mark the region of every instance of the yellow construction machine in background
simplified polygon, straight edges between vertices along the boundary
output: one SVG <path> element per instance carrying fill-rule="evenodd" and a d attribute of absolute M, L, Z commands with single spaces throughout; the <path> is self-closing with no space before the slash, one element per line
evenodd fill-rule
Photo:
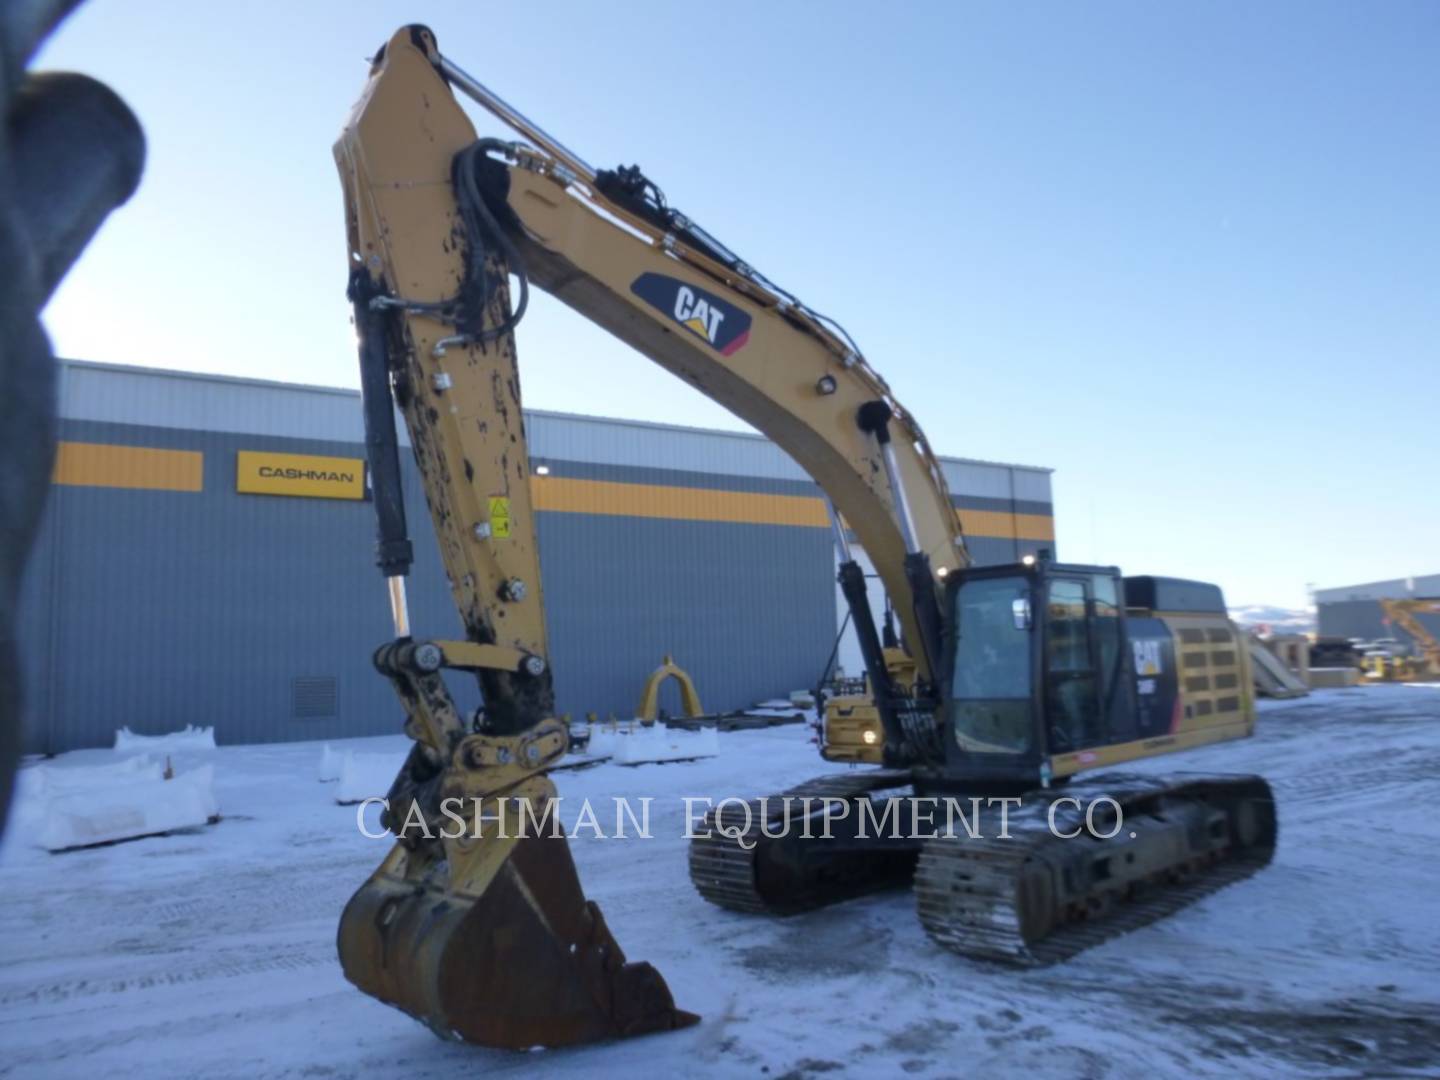
<path fill-rule="evenodd" d="M 1416 598 L 1396 599 L 1382 598 L 1379 602 L 1389 624 L 1399 628 L 1410 636 L 1419 655 L 1403 656 L 1378 652 L 1367 654 L 1363 661 L 1366 678 L 1383 681 L 1413 681 L 1440 677 L 1440 641 L 1416 618 L 1417 614 L 1440 615 L 1440 598 Z"/>

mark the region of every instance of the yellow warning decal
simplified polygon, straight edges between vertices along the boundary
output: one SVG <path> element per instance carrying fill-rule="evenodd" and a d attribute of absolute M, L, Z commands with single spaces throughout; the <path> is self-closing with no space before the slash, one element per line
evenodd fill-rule
<path fill-rule="evenodd" d="M 489 515 L 492 539 L 510 538 L 511 533 L 510 508 L 510 498 L 503 496 L 493 496 L 488 499 Z"/>

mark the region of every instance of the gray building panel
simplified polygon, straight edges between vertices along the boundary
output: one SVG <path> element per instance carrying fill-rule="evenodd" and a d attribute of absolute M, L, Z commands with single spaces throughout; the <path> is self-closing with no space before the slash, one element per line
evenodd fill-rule
<path fill-rule="evenodd" d="M 1028 466 L 946 457 L 941 457 L 942 470 L 953 495 L 962 494 L 969 496 L 996 499 L 1027 501 L 1048 506 L 1052 503 L 1050 470 Z"/>
<path fill-rule="evenodd" d="M 953 495 L 960 493 L 992 499 L 1009 500 L 1014 498 L 1011 470 L 1003 466 L 970 462 L 960 462 L 942 461 L 942 470 Z"/>
<path fill-rule="evenodd" d="M 385 593 L 373 560 L 374 514 L 369 502 L 242 494 L 236 491 L 236 452 L 248 450 L 363 458 L 359 394 L 349 391 L 68 362 L 61 379 L 62 440 L 196 451 L 205 455 L 202 492 L 56 485 L 21 592 L 22 660 L 26 676 L 26 751 L 40 753 L 109 744 L 118 726 L 152 734 L 189 724 L 212 725 L 225 743 L 327 738 L 398 731 L 402 714 L 388 685 L 370 666 L 370 653 L 391 634 Z M 814 682 L 837 632 L 831 542 L 828 528 L 555 512 L 537 517 L 559 709 L 628 715 L 650 670 L 669 652 L 695 676 L 707 708 L 733 708 Z M 758 436 L 529 411 L 531 456 L 558 477 L 818 498 L 819 488 L 777 448 Z M 449 638 L 460 632 L 414 464 L 406 454 L 402 472 L 416 562 L 408 587 L 415 633 Z M 1049 476 L 1044 470 L 946 459 L 957 505 L 979 510 L 1049 515 Z M 1011 561 L 1037 548 L 1030 541 L 975 536 L 970 545 L 978 562 Z M 464 709 L 479 703 L 472 680 L 458 675 L 451 685 Z"/>
<path fill-rule="evenodd" d="M 1021 501 L 1031 501 L 1049 506 L 1053 502 L 1050 471 L 1026 467 L 1014 466 L 1011 471 L 1014 484 L 1014 498 Z"/>
<path fill-rule="evenodd" d="M 1417 598 L 1440 598 L 1440 574 L 1431 574 L 1316 590 L 1313 597 L 1317 606 L 1346 601 Z"/>
<path fill-rule="evenodd" d="M 534 465 L 549 467 L 550 474 L 557 477 L 715 490 L 821 498 L 822 492 L 818 485 L 807 477 L 799 479 L 779 479 L 755 476 L 730 475 L 663 468 L 651 466 L 633 466 L 547 458 L 532 453 L 531 460 Z M 543 483 L 543 478 L 537 478 L 537 482 Z"/>
<path fill-rule="evenodd" d="M 402 717 L 388 684 L 370 667 L 370 653 L 391 634 L 384 588 L 373 562 L 373 511 L 369 502 L 239 494 L 235 491 L 237 450 L 358 457 L 364 450 L 355 444 L 63 420 L 61 438 L 75 441 L 202 451 L 206 458 L 201 493 L 56 486 L 27 579 L 22 614 L 29 699 L 26 749 L 37 754 L 109 743 L 118 726 L 153 734 L 192 723 L 215 727 L 222 743 L 332 738 L 397 731 Z M 566 712 L 629 715 L 648 673 L 670 652 L 692 672 L 710 708 L 733 708 L 807 684 L 817 676 L 833 640 L 828 530 L 543 512 L 538 525 L 558 708 Z M 402 469 L 416 560 L 408 586 L 413 627 L 418 635 L 444 638 L 461 633 L 414 465 L 407 457 Z M 294 716 L 294 680 L 334 679 L 337 706 L 333 716 Z M 693 475 L 592 465 L 585 470 L 593 479 L 696 484 Z M 456 674 L 449 682 L 463 708 L 480 702 L 470 678 Z M 810 482 L 756 480 L 752 487 L 815 491 Z"/>
<path fill-rule="evenodd" d="M 820 674 L 835 635 L 830 535 L 824 529 L 652 519 L 562 513 L 539 514 L 538 523 L 550 639 L 559 708 L 578 714 L 591 710 L 631 716 L 646 678 L 668 652 L 693 676 L 708 709 L 734 708 L 812 684 Z"/>
<path fill-rule="evenodd" d="M 364 440 L 359 391 L 162 369 L 61 360 L 60 415 L 69 419 L 104 421 L 145 427 L 253 434 L 358 444 Z M 802 469 L 773 443 L 756 433 L 718 431 L 681 426 L 526 409 L 531 457 L 746 477 L 811 482 Z M 953 494 L 1025 500 L 1050 505 L 1050 469 L 942 456 L 942 469 Z M 409 445 L 404 423 L 396 421 L 402 445 Z"/>
<path fill-rule="evenodd" d="M 958 509 L 963 510 L 967 509 L 1031 515 L 1049 516 L 1053 514 L 1053 504 L 1040 501 L 952 494 L 952 503 Z"/>
<path fill-rule="evenodd" d="M 20 689 L 22 717 L 26 718 L 22 731 L 22 753 L 46 753 L 46 733 L 41 725 L 30 720 L 34 717 L 49 717 L 52 707 L 52 681 L 49 677 L 49 657 L 53 654 L 55 627 L 54 609 L 48 598 L 54 590 L 57 567 L 53 556 L 54 544 L 48 541 L 54 532 L 54 498 L 45 507 L 38 538 L 22 578 L 17 610 L 18 655 L 22 680 Z"/>
<path fill-rule="evenodd" d="M 361 449 L 350 444 L 62 421 L 62 437 L 79 441 L 199 450 L 206 456 L 203 492 L 55 486 L 28 580 L 24 626 L 52 621 L 47 647 L 31 651 L 28 684 L 43 689 L 34 697 L 28 743 L 37 752 L 105 744 L 122 724 L 144 733 L 171 730 L 189 723 L 215 727 L 222 742 L 323 738 L 396 731 L 398 710 L 389 688 L 368 663 L 374 647 L 391 635 L 385 593 L 373 561 L 373 512 L 369 502 L 247 495 L 235 491 L 235 453 L 240 449 L 355 457 Z M 405 485 L 418 556 L 410 585 L 412 617 L 436 637 L 456 635 L 460 626 L 443 577 L 413 465 L 406 462 Z M 291 698 L 294 679 L 334 679 L 338 696 L 336 716 L 296 718 Z M 40 581 L 47 565 L 54 567 L 48 586 Z"/>
<path fill-rule="evenodd" d="M 156 428 L 313 438 L 325 441 L 355 443 L 364 441 L 358 391 L 271 382 L 214 375 L 62 360 L 59 393 L 59 415 L 69 419 L 98 421 Z"/>
<path fill-rule="evenodd" d="M 1008 538 L 967 530 L 966 543 L 972 559 L 980 565 L 1014 562 L 1047 548 L 1052 557 L 1059 557 L 1055 539 L 1027 538 L 1026 533 L 1032 531 L 1018 518 L 1053 517 L 1051 470 L 1026 466 L 947 458 L 942 460 L 942 467 L 952 494 L 952 501 L 958 509 L 1014 515 L 1010 528 L 1014 535 Z"/>
<path fill-rule="evenodd" d="M 531 456 L 538 460 L 550 457 L 615 465 L 786 480 L 809 481 L 808 475 L 778 447 L 757 433 L 725 432 L 641 422 L 526 410 Z"/>
<path fill-rule="evenodd" d="M 967 538 L 966 545 L 973 562 L 979 565 L 992 565 L 1016 562 L 1027 553 L 1019 546 L 1025 542 L 1004 538 L 971 536 Z"/>

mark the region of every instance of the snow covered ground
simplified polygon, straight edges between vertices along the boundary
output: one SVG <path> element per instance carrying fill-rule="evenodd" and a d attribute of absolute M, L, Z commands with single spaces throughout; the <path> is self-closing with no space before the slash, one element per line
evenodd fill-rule
<path fill-rule="evenodd" d="M 160 1076 L 307 1077 L 532 1075 L 959 1076 L 1434 1075 L 1440 1062 L 1440 687 L 1372 686 L 1264 705 L 1258 737 L 1150 764 L 1150 770 L 1260 771 L 1272 779 L 1280 802 L 1281 844 L 1272 867 L 1166 920 L 1047 970 L 1015 973 L 940 952 L 920 929 L 909 893 L 886 894 L 789 920 L 736 916 L 701 902 L 687 881 L 681 796 L 761 794 L 825 770 L 801 726 L 721 734 L 718 759 L 634 768 L 605 765 L 557 777 L 567 802 L 653 795 L 652 841 L 583 838 L 571 843 L 585 885 L 630 956 L 656 963 L 682 1006 L 704 1015 L 701 1025 L 679 1033 L 570 1051 L 509 1054 L 442 1042 L 409 1018 L 362 995 L 342 979 L 333 945 L 339 910 L 386 848 L 357 831 L 355 807 L 338 806 L 316 775 L 320 743 L 224 748 L 209 752 L 224 820 L 204 829 L 53 856 L 32 848 L 12 829 L 0 857 L 0 1074 L 28 1077 Z M 347 749 L 399 752 L 400 737 L 349 742 Z M 92 751 L 60 763 L 111 760 L 109 751 Z"/>

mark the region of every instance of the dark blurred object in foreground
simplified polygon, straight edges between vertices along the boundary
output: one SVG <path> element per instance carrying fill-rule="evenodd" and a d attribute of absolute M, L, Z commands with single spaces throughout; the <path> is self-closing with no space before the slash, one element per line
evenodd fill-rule
<path fill-rule="evenodd" d="M 65 73 L 31 75 L 24 69 L 47 34 L 78 4 L 78 0 L 18 0 L 0 5 L 0 94 L 5 122 L 0 131 L 0 361 L 0 832 L 5 824 L 19 749 L 22 699 L 15 619 L 21 576 L 34 538 L 49 484 L 55 439 L 55 363 L 38 313 L 108 214 L 134 193 L 144 164 L 144 137 L 137 119 L 111 90 L 87 76 Z"/>

